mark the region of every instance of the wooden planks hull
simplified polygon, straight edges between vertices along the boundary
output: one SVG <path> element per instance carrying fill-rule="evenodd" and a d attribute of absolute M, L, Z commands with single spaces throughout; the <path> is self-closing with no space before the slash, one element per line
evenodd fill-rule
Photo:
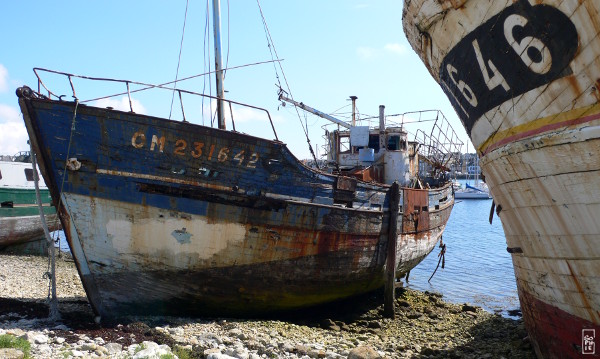
<path fill-rule="evenodd" d="M 223 314 L 250 315 L 265 314 L 323 303 L 367 292 L 383 285 L 389 219 L 387 186 L 369 184 L 312 170 L 298 162 L 282 143 L 191 124 L 90 107 L 79 107 L 75 114 L 75 104 L 21 96 L 20 102 L 26 124 L 39 159 L 42 172 L 61 215 L 64 230 L 92 307 L 104 319 L 136 314 L 218 315 Z M 405 225 L 400 232 L 396 268 L 399 276 L 409 270 L 431 251 L 440 238 L 453 206 L 452 188 L 448 186 L 430 190 L 403 189 L 401 195 L 410 206 L 396 217 Z"/>
<path fill-rule="evenodd" d="M 476 148 L 481 159 L 480 164 L 495 202 L 505 231 L 508 249 L 512 254 L 524 319 L 538 356 L 548 358 L 597 356 L 600 331 L 600 207 L 599 179 L 600 115 L 598 80 L 600 76 L 600 14 L 600 3 L 592 1 L 406 1 L 402 20 L 408 40 L 449 98 Z"/>

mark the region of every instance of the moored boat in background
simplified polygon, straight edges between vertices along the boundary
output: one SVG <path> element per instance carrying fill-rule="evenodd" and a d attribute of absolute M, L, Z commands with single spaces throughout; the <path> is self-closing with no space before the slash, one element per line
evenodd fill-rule
<path fill-rule="evenodd" d="M 489 188 L 486 183 L 480 180 L 480 172 L 479 161 L 474 165 L 468 167 L 467 175 L 464 187 L 460 183 L 457 189 L 455 185 L 455 199 L 492 199 L 491 195 L 489 191 Z"/>
<path fill-rule="evenodd" d="M 596 348 L 600 331 L 600 174 L 600 64 L 600 3 L 592 1 L 466 1 L 408 0 L 404 2 L 403 23 L 407 38 L 433 77 L 437 80 L 457 112 L 480 157 L 480 164 L 501 219 L 513 262 L 524 320 L 538 356 L 547 358 L 596 357 L 600 355 Z"/>
<path fill-rule="evenodd" d="M 0 248 L 33 241 L 41 240 L 45 241 L 43 228 L 36 198 L 33 173 L 29 152 L 22 152 L 13 156 L 3 156 L 0 160 Z M 40 186 L 40 194 L 44 213 L 50 230 L 60 229 L 60 223 L 57 218 L 55 207 L 51 206 L 51 198 L 47 187 L 41 181 Z"/>
<path fill-rule="evenodd" d="M 490 199 L 492 198 L 487 187 L 486 183 L 481 183 L 477 186 L 470 185 L 469 183 L 465 183 L 465 188 L 460 187 L 454 191 L 455 199 Z"/>

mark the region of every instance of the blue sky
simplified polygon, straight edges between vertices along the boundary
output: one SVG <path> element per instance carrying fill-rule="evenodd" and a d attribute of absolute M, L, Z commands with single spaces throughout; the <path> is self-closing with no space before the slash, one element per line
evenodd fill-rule
<path fill-rule="evenodd" d="M 382 0 L 314 0 L 292 1 L 261 0 L 261 5 L 272 38 L 294 98 L 322 111 L 345 119 L 350 111 L 349 95 L 358 96 L 357 106 L 361 117 L 377 116 L 379 105 L 385 105 L 387 115 L 429 109 L 441 109 L 465 144 L 467 136 L 448 100 L 408 44 L 402 29 L 402 1 Z M 26 134 L 14 90 L 23 84 L 37 89 L 37 80 L 31 68 L 39 67 L 81 75 L 129 80 L 156 84 L 174 81 L 178 63 L 186 1 L 130 0 L 25 2 L 13 1 L 3 3 L 0 31 L 3 46 L 0 55 L 0 154 L 12 154 L 28 148 Z M 281 107 L 277 97 L 276 79 L 273 63 L 230 70 L 225 77 L 226 98 L 267 109 L 274 120 L 278 136 L 301 159 L 310 157 L 306 138 L 296 112 L 289 106 Z M 230 67 L 272 60 L 256 0 L 222 1 L 223 55 Z M 208 71 L 205 52 L 213 53 L 211 37 L 209 49 L 205 51 L 206 1 L 189 0 L 179 74 L 179 79 Z M 162 117 L 171 113 L 171 93 L 166 91 L 133 94 L 134 111 Z M 234 108 L 236 130 L 262 137 L 274 138 L 270 125 L 255 110 Z M 210 125 L 210 102 L 184 98 L 185 116 L 189 122 Z M 88 81 L 75 80 L 75 86 L 79 99 L 89 99 L 101 94 L 117 93 L 125 90 L 124 84 L 102 87 Z M 306 121 L 311 142 L 322 155 L 323 127 L 327 121 L 314 116 L 301 114 L 302 121 Z M 42 79 L 53 91 L 72 99 L 65 79 L 42 74 Z M 207 86 L 214 83 L 204 78 L 180 83 L 181 88 L 208 93 Z M 127 97 L 116 97 L 95 104 L 119 108 L 128 107 Z M 175 119 L 182 118 L 177 97 L 172 112 Z"/>

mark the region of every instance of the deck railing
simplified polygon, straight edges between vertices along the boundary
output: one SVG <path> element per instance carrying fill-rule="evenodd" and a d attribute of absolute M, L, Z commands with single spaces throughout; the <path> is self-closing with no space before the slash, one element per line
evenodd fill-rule
<path fill-rule="evenodd" d="M 70 88 L 72 92 L 72 97 L 83 104 L 117 97 L 127 95 L 129 102 L 130 111 L 134 113 L 131 94 L 144 91 L 155 90 L 165 90 L 177 92 L 179 98 L 184 123 L 187 122 L 184 109 L 182 94 L 197 96 L 210 99 L 219 100 L 218 97 L 169 86 L 175 83 L 175 81 L 165 83 L 157 85 L 128 80 L 84 76 L 63 72 L 41 68 L 35 68 L 33 69 L 38 81 L 38 87 L 37 92 L 51 99 L 54 98 L 60 101 L 66 95 L 58 95 L 51 90 L 42 79 L 41 73 L 47 73 L 65 76 L 68 80 Z M 73 78 L 77 78 L 85 80 L 94 81 L 111 82 L 123 84 L 125 91 L 104 96 L 87 99 L 79 99 L 73 82 Z M 229 104 L 229 109 L 234 132 L 236 131 L 234 122 L 232 104 L 262 111 L 267 115 L 276 140 L 278 140 L 278 138 L 272 119 L 268 110 L 258 107 L 239 102 L 226 99 L 221 99 Z M 203 76 L 208 74 L 201 74 L 178 80 L 179 82 L 193 78 Z M 142 86 L 139 88 L 132 90 L 131 85 Z M 42 88 L 46 91 L 47 95 L 42 94 Z"/>

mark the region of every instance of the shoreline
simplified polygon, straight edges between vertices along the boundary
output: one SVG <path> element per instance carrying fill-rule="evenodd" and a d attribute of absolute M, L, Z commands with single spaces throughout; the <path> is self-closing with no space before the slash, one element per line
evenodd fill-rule
<path fill-rule="evenodd" d="M 0 335 L 9 334 L 25 338 L 31 343 L 31 358 L 73 357 L 142 358 L 161 354 L 192 358 L 270 358 L 275 357 L 300 358 L 535 358 L 522 321 L 506 318 L 468 304 L 454 304 L 443 301 L 440 294 L 400 288 L 396 291 L 396 320 L 383 318 L 382 294 L 377 292 L 358 298 L 274 319 L 131 317 L 119 324 L 104 328 L 96 324 L 73 262 L 63 257 L 56 260 L 57 295 L 61 320 L 53 323 L 47 321 L 48 307 L 45 303 L 48 290 L 48 280 L 43 277 L 48 265 L 47 257 L 8 255 L 2 254 L 0 262 Z"/>

